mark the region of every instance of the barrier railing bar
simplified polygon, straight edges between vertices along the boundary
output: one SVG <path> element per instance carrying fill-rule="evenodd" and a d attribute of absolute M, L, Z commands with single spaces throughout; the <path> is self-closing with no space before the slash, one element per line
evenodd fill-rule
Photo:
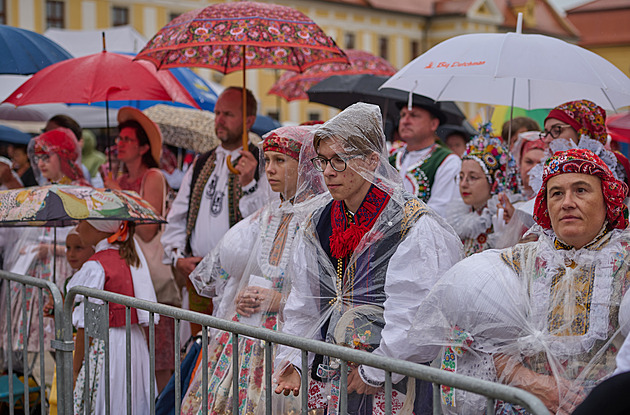
<path fill-rule="evenodd" d="M 40 342 L 40 379 L 45 379 L 45 360 L 43 357 L 45 352 L 44 348 L 43 325 L 43 312 L 39 312 Z M 44 403 L 45 391 L 45 380 L 40 383 L 40 414 L 45 415 L 45 407 Z M 43 311 L 43 289 L 38 287 L 39 305 L 39 309 Z"/>
<path fill-rule="evenodd" d="M 7 308 L 6 312 L 8 327 L 7 333 L 8 337 L 8 371 L 9 401 L 9 405 L 10 415 L 14 415 L 14 399 L 13 392 L 14 388 L 13 381 L 13 364 L 12 360 L 13 354 L 12 329 L 12 318 L 11 295 L 11 289 L 10 285 L 11 281 L 7 281 L 7 288 L 6 292 L 7 302 Z"/>
<path fill-rule="evenodd" d="M 90 343 L 89 340 L 89 334 L 87 324 L 84 324 L 84 377 L 85 381 L 84 386 L 84 414 L 87 415 L 90 413 L 91 406 L 90 401 L 90 387 L 89 350 Z M 87 314 L 88 301 L 88 297 L 84 297 L 84 323 L 87 322 L 86 314 Z M 108 399 L 110 395 L 107 395 L 107 388 L 106 390 L 106 399 Z"/>
<path fill-rule="evenodd" d="M 301 380 L 301 402 L 302 410 L 301 408 L 302 415 L 308 415 L 308 353 L 305 349 L 301 351 L 302 356 L 302 360 L 301 369 L 302 373 Z"/>
<path fill-rule="evenodd" d="M 340 414 L 347 414 L 348 395 L 347 390 L 348 365 L 346 360 L 341 360 L 341 367 L 340 371 L 341 375 L 340 380 L 340 389 L 339 404 Z"/>
<path fill-rule="evenodd" d="M 261 341 L 264 345 L 265 367 L 265 382 L 266 388 L 265 395 L 266 411 L 266 415 L 272 415 L 272 369 L 272 355 L 273 351 L 272 346 L 272 342 Z"/>
<path fill-rule="evenodd" d="M 29 381 L 29 373 L 28 350 L 28 346 L 30 327 L 27 327 L 28 318 L 27 307 L 26 285 L 22 283 L 22 326 L 23 334 L 22 332 L 23 359 L 24 397 L 23 406 L 25 413 L 30 413 L 30 409 L 29 388 L 28 389 Z M 40 335 L 43 333 L 40 329 Z"/>
<path fill-rule="evenodd" d="M 126 321 L 125 325 L 126 333 L 126 366 L 125 370 L 126 380 L 126 394 L 127 398 L 126 402 L 127 410 L 127 415 L 132 415 L 132 394 L 131 390 L 132 386 L 131 375 L 131 312 L 130 308 L 127 304 L 125 307 L 125 315 Z"/>
<path fill-rule="evenodd" d="M 386 397 L 385 406 L 385 413 L 390 414 L 392 413 L 392 379 L 391 372 L 386 370 L 385 375 L 385 399 Z"/>
<path fill-rule="evenodd" d="M 180 328 L 180 320 L 175 318 L 174 323 L 174 343 L 175 347 L 174 360 L 175 373 L 174 371 L 175 395 L 175 414 L 180 414 L 181 390 L 181 369 L 180 340 L 179 336 Z"/>
<path fill-rule="evenodd" d="M 535 414 L 547 415 L 550 413 L 538 398 L 522 389 L 456 374 L 425 365 L 413 363 L 383 356 L 375 356 L 367 352 L 300 337 L 263 328 L 251 326 L 189 311 L 174 307 L 104 291 L 83 287 L 73 287 L 68 293 L 67 305 L 73 301 L 74 297 L 79 294 L 110 301 L 141 309 L 182 319 L 204 326 L 208 326 L 221 330 L 293 347 L 355 363 L 369 366 L 421 379 L 438 384 L 447 384 L 454 388 L 465 390 L 518 404 Z M 477 391 L 483 389 L 482 393 Z"/>
<path fill-rule="evenodd" d="M 441 385 L 437 383 L 433 383 L 433 390 L 432 388 L 433 396 L 433 414 L 436 415 L 442 415 L 441 402 Z"/>
<path fill-rule="evenodd" d="M 495 412 L 495 402 L 493 398 L 488 397 L 486 403 L 486 413 L 491 414 Z"/>
<path fill-rule="evenodd" d="M 111 394 L 110 365 L 110 352 L 109 331 L 109 327 L 105 331 L 104 340 L 104 368 L 105 380 L 104 385 L 107 402 L 111 402 L 110 399 Z M 107 316 L 109 319 L 109 302 L 105 300 L 104 305 L 104 309 Z M 106 415 L 110 415 L 110 405 L 106 405 Z"/>
<path fill-rule="evenodd" d="M 149 363 L 149 379 L 154 381 L 155 377 L 155 334 L 154 317 L 154 313 L 150 312 L 149 315 L 149 347 L 150 345 L 149 354 L 150 358 Z M 150 414 L 155 415 L 155 386 L 154 382 L 149 381 L 150 397 Z"/>
<path fill-rule="evenodd" d="M 233 332 L 232 337 L 232 368 L 233 372 L 232 381 L 232 389 L 233 395 L 232 399 L 233 403 L 232 409 L 233 413 L 239 413 L 238 409 L 239 407 L 239 383 L 238 383 L 240 374 L 239 367 L 239 335 Z"/>
<path fill-rule="evenodd" d="M 203 415 L 208 415 L 208 393 L 206 392 L 208 389 L 208 369 L 207 371 L 208 363 L 208 349 L 208 331 L 207 326 L 203 325 L 202 328 L 202 351 L 201 349 L 202 357 L 202 387 L 201 391 L 202 407 L 202 411 Z"/>

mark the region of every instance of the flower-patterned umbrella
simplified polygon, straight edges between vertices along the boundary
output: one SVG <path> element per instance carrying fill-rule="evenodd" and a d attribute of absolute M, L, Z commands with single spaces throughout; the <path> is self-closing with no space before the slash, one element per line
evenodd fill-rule
<path fill-rule="evenodd" d="M 214 113 L 208 111 L 190 108 L 176 107 L 162 104 L 158 104 L 148 108 L 143 111 L 150 119 L 158 125 L 162 134 L 164 143 L 178 147 L 187 149 L 199 153 L 203 153 L 209 151 L 218 146 L 220 142 L 215 132 L 214 121 Z M 252 143 L 256 144 L 260 142 L 260 138 L 255 133 L 249 132 L 249 139 Z"/>
<path fill-rule="evenodd" d="M 246 87 L 245 72 L 246 68 L 264 68 L 285 69 L 300 72 L 316 64 L 328 62 L 349 63 L 346 55 L 322 29 L 303 13 L 289 7 L 272 4 L 252 2 L 232 2 L 211 5 L 204 8 L 185 13 L 174 19 L 157 33 L 138 54 L 136 59 L 145 59 L 152 62 L 159 68 L 181 67 L 183 66 L 212 68 L 226 74 L 243 69 L 243 86 Z M 247 135 L 244 127 L 243 140 L 243 147 L 247 149 Z M 243 96 L 243 115 L 246 101 Z M 228 166 L 232 169 L 231 163 L 228 159 Z"/>
<path fill-rule="evenodd" d="M 166 221 L 154 212 L 150 205 L 133 192 L 114 190 L 99 190 L 86 186 L 60 185 L 54 185 L 40 186 L 0 191 L 0 226 L 69 226 L 80 220 L 119 220 L 132 221 L 136 223 L 162 223 Z"/>
<path fill-rule="evenodd" d="M 311 87 L 333 75 L 358 75 L 365 74 L 386 76 L 390 76 L 396 73 L 396 68 L 391 65 L 388 61 L 382 58 L 365 51 L 357 50 L 345 50 L 351 65 L 335 63 L 327 63 L 313 66 L 301 73 L 297 74 L 290 72 L 285 72 L 272 87 L 269 91 L 269 94 L 277 95 L 289 101 L 298 100 L 305 100 L 309 99 L 307 92 Z"/>

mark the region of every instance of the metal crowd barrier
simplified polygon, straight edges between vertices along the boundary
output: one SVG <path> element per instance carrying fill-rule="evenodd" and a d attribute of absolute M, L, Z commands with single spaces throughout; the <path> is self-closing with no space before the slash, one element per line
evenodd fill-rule
<path fill-rule="evenodd" d="M 14 396 L 14 391 L 18 385 L 14 385 L 13 356 L 12 309 L 11 288 L 13 284 L 20 284 L 22 299 L 26 298 L 27 286 L 36 288 L 38 305 L 40 311 L 38 316 L 39 322 L 39 338 L 40 370 L 39 401 L 42 415 L 46 413 L 47 408 L 44 402 L 46 396 L 45 383 L 45 373 L 44 318 L 43 314 L 44 300 L 43 290 L 47 289 L 53 299 L 53 311 L 55 330 L 55 338 L 52 342 L 52 349 L 63 350 L 62 334 L 61 329 L 64 320 L 62 295 L 56 285 L 52 282 L 32 277 L 19 275 L 0 270 L 0 280 L 4 286 L 4 293 L 5 309 L 0 310 L 7 324 L 7 344 L 1 345 L 7 357 L 8 371 L 8 402 L 10 415 L 14 414 L 16 401 L 20 399 Z M 27 414 L 31 413 L 30 402 L 31 387 L 29 385 L 28 343 L 29 331 L 27 327 L 29 320 L 26 301 L 22 301 L 22 321 L 21 328 L 24 334 L 22 351 L 24 388 L 22 400 L 23 412 Z M 57 361 L 56 373 L 58 379 L 62 379 L 65 372 L 63 366 Z M 71 347 L 69 354 L 73 353 Z"/>
<path fill-rule="evenodd" d="M 233 371 L 238 374 L 238 337 L 245 336 L 260 339 L 265 342 L 265 360 L 266 414 L 272 414 L 272 344 L 282 344 L 302 350 L 302 374 L 308 373 L 307 352 L 312 352 L 333 357 L 341 361 L 341 372 L 340 413 L 345 414 L 347 409 L 346 386 L 348 361 L 385 370 L 386 374 L 385 390 L 386 402 L 385 413 L 392 413 L 392 372 L 432 382 L 434 386 L 434 414 L 441 414 L 439 386 L 445 385 L 479 394 L 487 397 L 487 413 L 493 413 L 496 399 L 521 405 L 533 415 L 549 415 L 548 411 L 541 401 L 533 395 L 521 389 L 452 373 L 428 366 L 380 356 L 357 350 L 234 322 L 182 309 L 99 290 L 83 287 L 74 287 L 69 290 L 65 303 L 62 333 L 65 345 L 72 343 L 72 326 L 71 317 L 73 304 L 77 295 L 84 295 L 86 315 L 105 314 L 100 323 L 94 323 L 90 335 L 99 338 L 105 333 L 105 379 L 108 379 L 109 361 L 109 351 L 107 345 L 107 327 L 96 328 L 108 321 L 107 307 L 109 302 L 124 305 L 126 309 L 127 347 L 126 387 L 128 414 L 131 406 L 130 353 L 130 308 L 146 310 L 150 313 L 149 327 L 150 377 L 154 378 L 155 336 L 153 323 L 155 314 L 175 318 L 175 414 L 180 413 L 181 387 L 179 327 L 181 321 L 188 321 L 202 326 L 202 368 L 207 368 L 208 327 L 233 333 Z M 72 350 L 65 348 L 58 348 L 62 356 L 56 360 L 64 362 L 61 366 L 65 372 L 57 379 L 62 379 L 63 385 L 59 401 L 64 407 L 61 414 L 71 414 L 73 397 Z M 301 394 L 302 414 L 307 415 L 307 376 L 302 376 Z M 238 376 L 233 376 L 233 408 L 238 408 L 239 387 Z M 202 390 L 207 391 L 208 379 L 207 370 L 202 370 Z M 155 413 L 155 390 L 151 388 L 151 414 Z M 99 299 L 105 302 L 104 307 L 89 302 L 88 298 Z M 208 414 L 208 400 L 203 398 L 202 413 Z M 105 382 L 106 388 L 106 401 L 109 402 L 109 382 Z M 86 357 L 89 345 L 86 340 Z"/>

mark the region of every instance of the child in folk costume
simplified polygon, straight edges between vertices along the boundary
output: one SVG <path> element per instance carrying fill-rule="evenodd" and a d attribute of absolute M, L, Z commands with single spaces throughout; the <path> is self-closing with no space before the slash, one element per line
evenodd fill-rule
<path fill-rule="evenodd" d="M 155 293 L 144 257 L 139 252 L 133 238 L 134 226 L 126 221 L 102 221 L 82 221 L 77 228 L 79 233 L 84 242 L 94 247 L 95 253 L 72 278 L 68 285 L 68 290 L 76 285 L 104 290 L 155 302 Z M 126 348 L 125 306 L 109 302 L 109 323 L 110 379 L 104 379 L 104 340 L 93 339 L 90 343 L 88 354 L 85 358 L 89 360 L 89 385 L 85 384 L 84 347 L 84 306 L 82 302 L 73 311 L 73 324 L 78 330 L 75 341 L 74 370 L 74 414 L 84 413 L 84 389 L 88 387 L 90 396 L 90 406 L 87 413 L 105 413 L 106 401 L 104 382 L 110 381 L 109 407 L 112 414 L 126 412 L 127 402 L 125 358 Z M 132 414 L 148 414 L 150 406 L 150 388 L 155 386 L 155 379 L 149 379 L 149 354 L 146 341 L 140 325 L 148 325 L 148 312 L 131 308 L 131 380 Z M 76 301 L 82 301 L 83 296 L 77 296 Z M 95 298 L 90 302 L 103 303 Z"/>

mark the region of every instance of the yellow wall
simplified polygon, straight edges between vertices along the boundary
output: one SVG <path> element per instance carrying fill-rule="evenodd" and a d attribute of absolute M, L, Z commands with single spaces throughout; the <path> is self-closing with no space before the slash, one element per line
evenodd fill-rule
<path fill-rule="evenodd" d="M 624 46 L 600 47 L 588 48 L 593 52 L 601 56 L 611 62 L 626 75 L 630 77 L 630 45 L 626 45 Z"/>
<path fill-rule="evenodd" d="M 355 6 L 318 1 L 294 0 L 257 0 L 286 5 L 295 8 L 308 15 L 329 33 L 334 33 L 337 43 L 343 48 L 344 32 L 355 33 L 356 48 L 378 53 L 378 38 L 383 35 L 389 39 L 389 61 L 399 68 L 415 57 L 411 55 L 411 41 L 418 41 L 420 51 L 456 35 L 474 32 L 497 32 L 497 27 L 491 23 L 482 23 L 483 19 L 470 20 L 462 16 L 455 16 L 433 19 L 427 29 L 424 17 L 373 10 Z M 136 29 L 150 38 L 150 34 L 144 32 L 146 8 L 155 10 L 155 27 L 162 27 L 169 21 L 169 12 L 180 12 L 200 8 L 220 1 L 212 0 L 93 0 L 96 7 L 96 28 L 105 28 L 111 26 L 111 7 L 117 4 L 129 6 L 131 23 Z M 289 104 L 283 99 L 266 95 L 279 74 L 272 70 L 255 69 L 248 72 L 249 84 L 260 101 L 261 113 L 266 114 L 279 108 L 282 122 L 300 123 L 307 120 L 309 111 L 319 112 L 325 120 L 337 111 L 318 104 L 312 104 L 305 101 Z M 45 31 L 45 0 L 7 0 L 8 12 L 8 24 L 18 26 L 20 21 L 25 21 L 26 14 L 37 32 Z M 610 61 L 630 77 L 630 45 L 620 47 L 600 47 L 591 49 Z M 66 0 L 66 24 L 69 29 L 82 29 L 82 5 L 85 0 Z M 212 80 L 220 79 L 223 85 L 242 85 L 242 75 L 240 71 L 224 77 L 213 71 Z M 466 109 L 474 113 L 478 106 L 474 104 L 465 104 Z"/>

